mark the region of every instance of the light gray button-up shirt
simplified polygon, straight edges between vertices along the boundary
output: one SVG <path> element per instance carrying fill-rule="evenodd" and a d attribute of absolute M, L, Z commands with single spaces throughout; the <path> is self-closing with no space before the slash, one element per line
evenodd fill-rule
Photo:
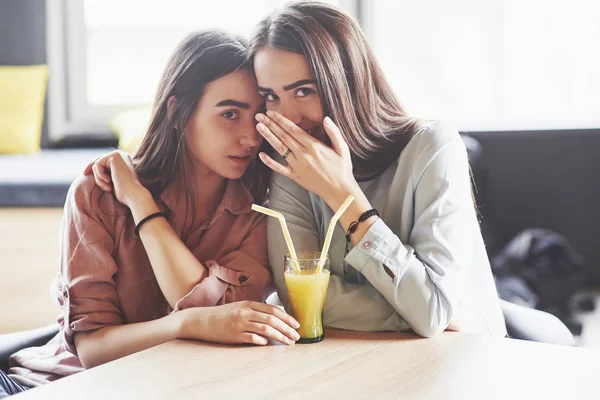
<path fill-rule="evenodd" d="M 330 250 L 331 274 L 324 311 L 324 324 L 330 327 L 365 331 L 413 329 L 418 334 L 429 337 L 455 325 L 461 330 L 485 333 L 503 337 L 507 331 L 473 202 L 468 161 L 465 146 L 457 131 L 437 122 L 427 122 L 414 136 L 398 158 L 381 176 L 359 184 L 373 207 L 380 211 L 382 217 L 374 223 L 361 241 L 345 256 L 345 233 L 338 224 L 334 233 Z M 282 212 L 285 216 L 297 251 L 320 251 L 333 212 L 322 199 L 281 175 L 274 174 L 270 190 L 270 208 Z M 278 220 L 269 217 L 268 228 L 269 257 L 280 299 L 286 309 L 290 311 L 284 277 L 284 258 L 287 248 Z M 384 264 L 393 272 L 393 279 L 384 271 Z"/>

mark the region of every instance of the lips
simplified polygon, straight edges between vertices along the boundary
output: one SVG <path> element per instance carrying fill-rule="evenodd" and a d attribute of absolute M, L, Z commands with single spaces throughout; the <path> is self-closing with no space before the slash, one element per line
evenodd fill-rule
<path fill-rule="evenodd" d="M 234 162 L 239 165 L 247 165 L 252 161 L 253 157 L 252 155 L 243 155 L 241 156 L 229 156 L 230 159 Z"/>
<path fill-rule="evenodd" d="M 229 157 L 243 159 L 252 158 L 253 154 L 249 153 L 248 154 L 238 155 L 233 155 Z"/>

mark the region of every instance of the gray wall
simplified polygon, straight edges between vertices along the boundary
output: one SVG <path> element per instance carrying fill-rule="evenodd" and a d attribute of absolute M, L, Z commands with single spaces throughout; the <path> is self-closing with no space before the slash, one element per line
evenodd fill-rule
<path fill-rule="evenodd" d="M 0 65 L 30 65 L 46 63 L 46 25 L 45 0 L 0 0 Z M 42 132 L 42 145 L 47 144 L 47 124 L 45 117 Z M 47 115 L 47 104 L 44 113 Z"/>
<path fill-rule="evenodd" d="M 521 230 L 530 227 L 539 227 L 551 229 L 567 237 L 575 248 L 584 256 L 590 277 L 600 285 L 600 129 L 595 130 L 561 131 L 479 132 L 469 134 L 482 144 L 485 171 L 475 178 L 480 190 L 480 209 L 485 226 L 495 240 L 490 240 L 490 252 L 495 251 Z"/>

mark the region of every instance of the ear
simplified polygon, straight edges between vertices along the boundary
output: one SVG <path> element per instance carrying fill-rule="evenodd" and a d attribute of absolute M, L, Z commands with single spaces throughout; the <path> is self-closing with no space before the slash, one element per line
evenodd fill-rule
<path fill-rule="evenodd" d="M 175 111 L 176 99 L 174 95 L 171 95 L 168 100 L 167 105 L 167 113 L 169 121 L 170 121 L 173 119 L 174 111 Z M 175 127 L 177 127 L 176 124 Z"/>

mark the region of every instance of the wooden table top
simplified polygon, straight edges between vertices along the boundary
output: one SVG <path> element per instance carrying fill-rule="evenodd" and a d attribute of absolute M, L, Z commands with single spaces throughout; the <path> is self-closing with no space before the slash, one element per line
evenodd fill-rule
<path fill-rule="evenodd" d="M 600 351 L 559 346 L 449 332 L 432 339 L 423 339 L 407 333 L 383 332 L 372 333 L 328 330 L 322 343 L 288 346 L 276 344 L 265 346 L 234 346 L 179 340 L 170 342 L 32 390 L 17 396 L 14 400 L 37 399 L 221 399 L 225 398 L 272 399 L 370 398 L 374 400 L 393 398 L 414 399 L 545 399 L 600 398 L 600 358 Z"/>

